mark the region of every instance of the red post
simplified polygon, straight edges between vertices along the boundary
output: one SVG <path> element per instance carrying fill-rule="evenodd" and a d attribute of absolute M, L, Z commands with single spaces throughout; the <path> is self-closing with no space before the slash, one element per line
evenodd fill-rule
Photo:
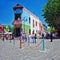
<path fill-rule="evenodd" d="M 20 48 L 22 48 L 22 41 L 20 37 Z"/>

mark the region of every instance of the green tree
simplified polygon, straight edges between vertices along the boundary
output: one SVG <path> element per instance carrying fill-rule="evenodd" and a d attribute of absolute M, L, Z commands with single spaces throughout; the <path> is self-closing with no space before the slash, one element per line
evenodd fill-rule
<path fill-rule="evenodd" d="M 10 32 L 13 32 L 14 28 L 14 26 L 10 26 L 10 24 L 8 27 Z"/>
<path fill-rule="evenodd" d="M 60 25 L 60 0 L 48 0 L 47 4 L 44 6 L 43 11 L 43 15 L 45 19 L 45 20 L 48 24 L 49 26 L 53 27 L 59 31 L 60 31 L 60 27 L 59 29 Z"/>
<path fill-rule="evenodd" d="M 4 27 L 5 32 L 6 31 L 8 31 L 8 26 L 6 24 Z"/>
<path fill-rule="evenodd" d="M 53 27 L 49 27 L 48 30 L 50 32 L 54 32 L 55 30 L 55 28 Z"/>

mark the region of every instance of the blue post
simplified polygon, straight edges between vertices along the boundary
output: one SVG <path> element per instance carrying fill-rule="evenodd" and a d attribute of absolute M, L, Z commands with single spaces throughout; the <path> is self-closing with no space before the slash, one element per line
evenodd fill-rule
<path fill-rule="evenodd" d="M 42 34 L 42 50 L 45 50 L 45 45 L 44 38 L 44 34 Z"/>
<path fill-rule="evenodd" d="M 42 50 L 46 49 L 45 48 L 45 44 L 44 39 L 43 37 L 42 44 Z"/>

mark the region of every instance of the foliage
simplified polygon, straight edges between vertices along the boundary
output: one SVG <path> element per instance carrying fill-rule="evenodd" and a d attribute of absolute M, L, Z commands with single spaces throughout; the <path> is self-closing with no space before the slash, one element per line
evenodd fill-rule
<path fill-rule="evenodd" d="M 49 26 L 54 27 L 56 28 L 54 29 L 60 30 L 59 26 L 60 28 L 60 0 L 48 0 L 47 4 L 44 6 L 43 11 L 43 15 L 45 19 L 46 23 L 47 22 Z"/>
<path fill-rule="evenodd" d="M 13 32 L 14 28 L 14 26 L 4 26 L 4 30 L 7 31 Z"/>
<path fill-rule="evenodd" d="M 48 32 L 54 32 L 55 30 L 55 28 L 53 27 L 49 27 L 48 30 Z"/>
<path fill-rule="evenodd" d="M 8 26 L 10 32 L 13 32 L 14 28 L 14 26 Z"/>

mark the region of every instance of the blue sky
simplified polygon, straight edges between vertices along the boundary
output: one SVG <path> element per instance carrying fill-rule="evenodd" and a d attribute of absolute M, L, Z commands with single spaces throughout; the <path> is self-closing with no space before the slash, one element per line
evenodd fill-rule
<path fill-rule="evenodd" d="M 0 0 L 0 24 L 3 24 L 12 25 L 13 19 L 14 21 L 14 16 L 13 7 L 18 3 L 22 5 L 32 12 L 34 14 L 39 17 L 42 22 L 42 23 L 46 24 L 44 20 L 43 16 L 41 16 L 43 12 L 42 11 L 42 10 L 44 6 L 47 2 L 49 0 Z"/>

